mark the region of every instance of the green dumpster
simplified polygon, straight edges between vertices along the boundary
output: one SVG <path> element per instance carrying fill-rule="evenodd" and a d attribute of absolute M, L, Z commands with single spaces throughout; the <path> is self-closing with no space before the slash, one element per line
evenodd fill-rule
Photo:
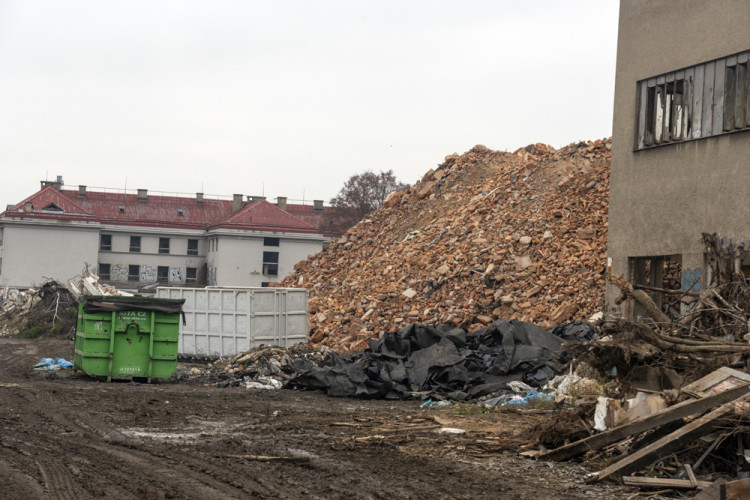
<path fill-rule="evenodd" d="M 91 376 L 106 376 L 108 382 L 114 377 L 147 377 L 149 384 L 152 378 L 167 378 L 175 373 L 177 363 L 179 324 L 184 299 L 162 299 L 142 297 L 102 296 L 87 296 L 80 299 L 78 311 L 74 359 L 74 370 L 79 370 Z"/>

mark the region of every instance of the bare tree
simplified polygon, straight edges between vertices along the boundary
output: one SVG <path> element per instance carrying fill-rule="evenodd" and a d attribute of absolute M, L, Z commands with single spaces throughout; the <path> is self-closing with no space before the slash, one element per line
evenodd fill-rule
<path fill-rule="evenodd" d="M 408 184 L 400 183 L 396 178 L 392 170 L 385 172 L 375 173 L 369 170 L 359 174 L 351 176 L 344 184 L 338 195 L 330 200 L 331 205 L 337 207 L 351 207 L 356 209 L 360 217 L 364 217 L 368 213 L 380 207 L 390 193 L 409 187 Z"/>

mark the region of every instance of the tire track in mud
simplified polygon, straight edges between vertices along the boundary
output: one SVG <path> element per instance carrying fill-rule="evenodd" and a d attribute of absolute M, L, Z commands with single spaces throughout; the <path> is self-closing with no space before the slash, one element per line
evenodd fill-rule
<path fill-rule="evenodd" d="M 70 470 L 58 460 L 47 458 L 35 460 L 44 481 L 44 486 L 51 499 L 52 498 L 63 500 L 75 500 L 89 497 L 86 492 L 77 485 L 71 478 Z"/>

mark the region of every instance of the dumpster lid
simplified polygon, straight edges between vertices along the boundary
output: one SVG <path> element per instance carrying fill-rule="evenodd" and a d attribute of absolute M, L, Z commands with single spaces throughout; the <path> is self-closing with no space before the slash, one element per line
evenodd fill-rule
<path fill-rule="evenodd" d="M 183 312 L 182 309 L 185 299 L 168 299 L 145 297 L 102 296 L 101 296 L 90 295 L 79 299 L 84 302 L 83 309 L 85 313 L 120 311 L 131 311 L 135 310 L 160 312 L 170 314 L 178 314 Z"/>

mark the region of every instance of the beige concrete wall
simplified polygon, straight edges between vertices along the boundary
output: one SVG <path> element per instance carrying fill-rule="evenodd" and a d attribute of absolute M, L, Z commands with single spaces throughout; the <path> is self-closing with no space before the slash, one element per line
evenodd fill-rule
<path fill-rule="evenodd" d="M 34 284 L 39 284 L 46 278 L 51 278 L 64 283 L 81 273 L 85 263 L 96 265 L 98 249 L 98 227 L 90 227 L 67 222 L 63 228 L 52 225 L 30 225 L 15 223 L 5 223 L 3 231 L 2 264 L 0 271 L 0 286 L 27 288 Z"/>
<path fill-rule="evenodd" d="M 293 267 L 296 263 L 321 250 L 325 242 L 324 238 L 320 237 L 310 238 L 297 238 L 287 235 L 286 237 L 270 233 L 266 236 L 280 237 L 280 245 L 276 247 L 263 247 L 263 233 L 256 236 L 244 236 L 224 233 L 218 235 L 219 241 L 218 251 L 209 253 L 208 265 L 216 268 L 216 284 L 220 286 L 260 286 L 264 282 L 277 282 L 293 272 Z M 279 252 L 279 271 L 278 276 L 271 276 L 263 275 L 263 251 Z"/>
<path fill-rule="evenodd" d="M 702 267 L 701 232 L 716 232 L 726 236 L 750 235 L 750 205 L 746 201 L 750 188 L 750 130 L 633 152 L 636 123 L 636 81 L 750 49 L 750 2 L 742 0 L 621 0 L 614 115 L 608 248 L 614 274 L 627 276 L 628 257 L 638 257 L 683 254 L 683 267 L 692 273 Z M 623 312 L 612 303 L 616 293 L 611 287 L 607 292 L 608 313 Z"/>

